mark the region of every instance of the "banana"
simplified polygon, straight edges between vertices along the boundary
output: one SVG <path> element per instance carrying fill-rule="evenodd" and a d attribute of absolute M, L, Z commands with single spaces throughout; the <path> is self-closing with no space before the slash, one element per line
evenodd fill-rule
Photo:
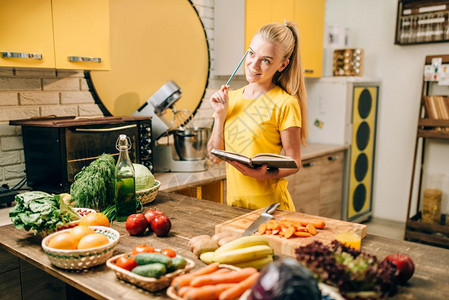
<path fill-rule="evenodd" d="M 265 257 L 273 254 L 272 248 L 266 245 L 254 245 L 256 246 L 251 246 L 219 253 L 215 253 L 213 257 L 214 262 L 217 262 L 223 264 L 234 264 L 253 260 Z"/>
<path fill-rule="evenodd" d="M 205 252 L 200 255 L 200 260 L 207 264 L 210 264 L 214 262 L 213 258 L 214 256 L 214 252 Z"/>
<path fill-rule="evenodd" d="M 233 264 L 235 267 L 244 268 L 248 267 L 252 267 L 258 270 L 262 269 L 264 266 L 272 262 L 273 260 L 273 256 L 271 255 L 267 255 L 269 256 L 265 257 L 249 261 Z"/>
<path fill-rule="evenodd" d="M 268 241 L 265 236 L 260 236 L 254 235 L 256 236 L 248 236 L 239 238 L 227 243 L 224 245 L 218 248 L 215 252 L 216 255 L 222 253 L 232 250 L 234 250 L 244 248 L 251 246 L 260 245 L 268 245 Z"/>

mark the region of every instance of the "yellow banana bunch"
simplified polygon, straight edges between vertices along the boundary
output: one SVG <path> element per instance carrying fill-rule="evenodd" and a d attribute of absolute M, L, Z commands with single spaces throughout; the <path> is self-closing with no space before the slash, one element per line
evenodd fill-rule
<path fill-rule="evenodd" d="M 204 253 L 199 257 L 202 261 L 208 264 L 215 262 L 233 265 L 239 267 L 253 267 L 259 270 L 269 263 L 273 261 L 273 250 L 268 244 L 268 240 L 262 236 L 249 236 L 247 237 L 241 237 L 222 246 L 213 252 Z"/>

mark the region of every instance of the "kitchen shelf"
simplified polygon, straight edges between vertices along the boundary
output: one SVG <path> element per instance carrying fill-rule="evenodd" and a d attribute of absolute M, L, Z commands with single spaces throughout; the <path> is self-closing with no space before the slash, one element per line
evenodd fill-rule
<path fill-rule="evenodd" d="M 440 224 L 432 223 L 427 223 L 422 221 L 422 211 L 420 211 L 421 193 L 423 172 L 425 160 L 426 143 L 426 139 L 430 139 L 449 140 L 449 120 L 435 119 L 429 118 L 429 114 L 426 109 L 424 98 L 431 95 L 431 85 L 437 83 L 436 81 L 427 81 L 423 78 L 420 107 L 415 146 L 410 189 L 410 193 L 407 211 L 407 218 L 404 239 L 407 240 L 425 243 L 445 248 L 449 248 L 449 224 L 443 224 L 446 222 L 440 222 Z M 414 192 L 415 175 L 416 177 L 418 186 L 416 212 L 412 217 L 410 211 Z M 443 65 L 449 63 L 449 55 L 436 55 L 434 56 L 427 56 L 425 60 L 425 65 L 432 65 L 432 59 L 441 57 Z M 421 145 L 421 153 L 419 154 L 419 145 Z M 416 170 L 417 164 L 419 169 L 420 170 Z M 419 143 L 421 139 L 423 143 Z"/>
<path fill-rule="evenodd" d="M 412 45 L 432 43 L 436 43 L 449 42 L 449 4 L 447 0 L 398 0 L 398 5 L 396 22 L 395 41 L 394 43 L 398 45 Z"/>

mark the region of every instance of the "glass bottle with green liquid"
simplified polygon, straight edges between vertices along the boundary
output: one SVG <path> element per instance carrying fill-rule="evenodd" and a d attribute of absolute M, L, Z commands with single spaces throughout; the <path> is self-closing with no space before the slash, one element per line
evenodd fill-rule
<path fill-rule="evenodd" d="M 117 222 L 125 222 L 128 216 L 136 213 L 136 204 L 135 181 L 135 173 L 132 162 L 129 157 L 128 151 L 131 147 L 131 145 L 128 141 L 129 138 L 122 133 L 117 140 L 117 150 L 119 150 L 119 156 L 115 170 L 115 196 L 116 206 Z"/>

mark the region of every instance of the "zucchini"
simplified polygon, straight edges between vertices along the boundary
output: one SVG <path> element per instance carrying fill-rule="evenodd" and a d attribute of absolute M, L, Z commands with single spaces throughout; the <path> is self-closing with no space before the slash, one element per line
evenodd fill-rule
<path fill-rule="evenodd" d="M 166 268 L 164 264 L 158 263 L 150 263 L 152 264 L 141 265 L 143 266 L 138 266 L 132 269 L 133 274 L 134 273 L 145 277 L 158 278 L 165 274 L 166 272 Z"/>
<path fill-rule="evenodd" d="M 166 268 L 170 268 L 172 264 L 172 260 L 171 258 L 159 253 L 143 253 L 136 255 L 135 258 L 136 263 L 140 266 L 155 263 L 159 263 L 165 265 Z"/>
<path fill-rule="evenodd" d="M 183 269 L 187 264 L 187 262 L 184 258 L 180 256 L 175 256 L 177 257 L 172 258 L 172 266 L 167 269 L 167 272 L 173 272 L 179 269 Z"/>

